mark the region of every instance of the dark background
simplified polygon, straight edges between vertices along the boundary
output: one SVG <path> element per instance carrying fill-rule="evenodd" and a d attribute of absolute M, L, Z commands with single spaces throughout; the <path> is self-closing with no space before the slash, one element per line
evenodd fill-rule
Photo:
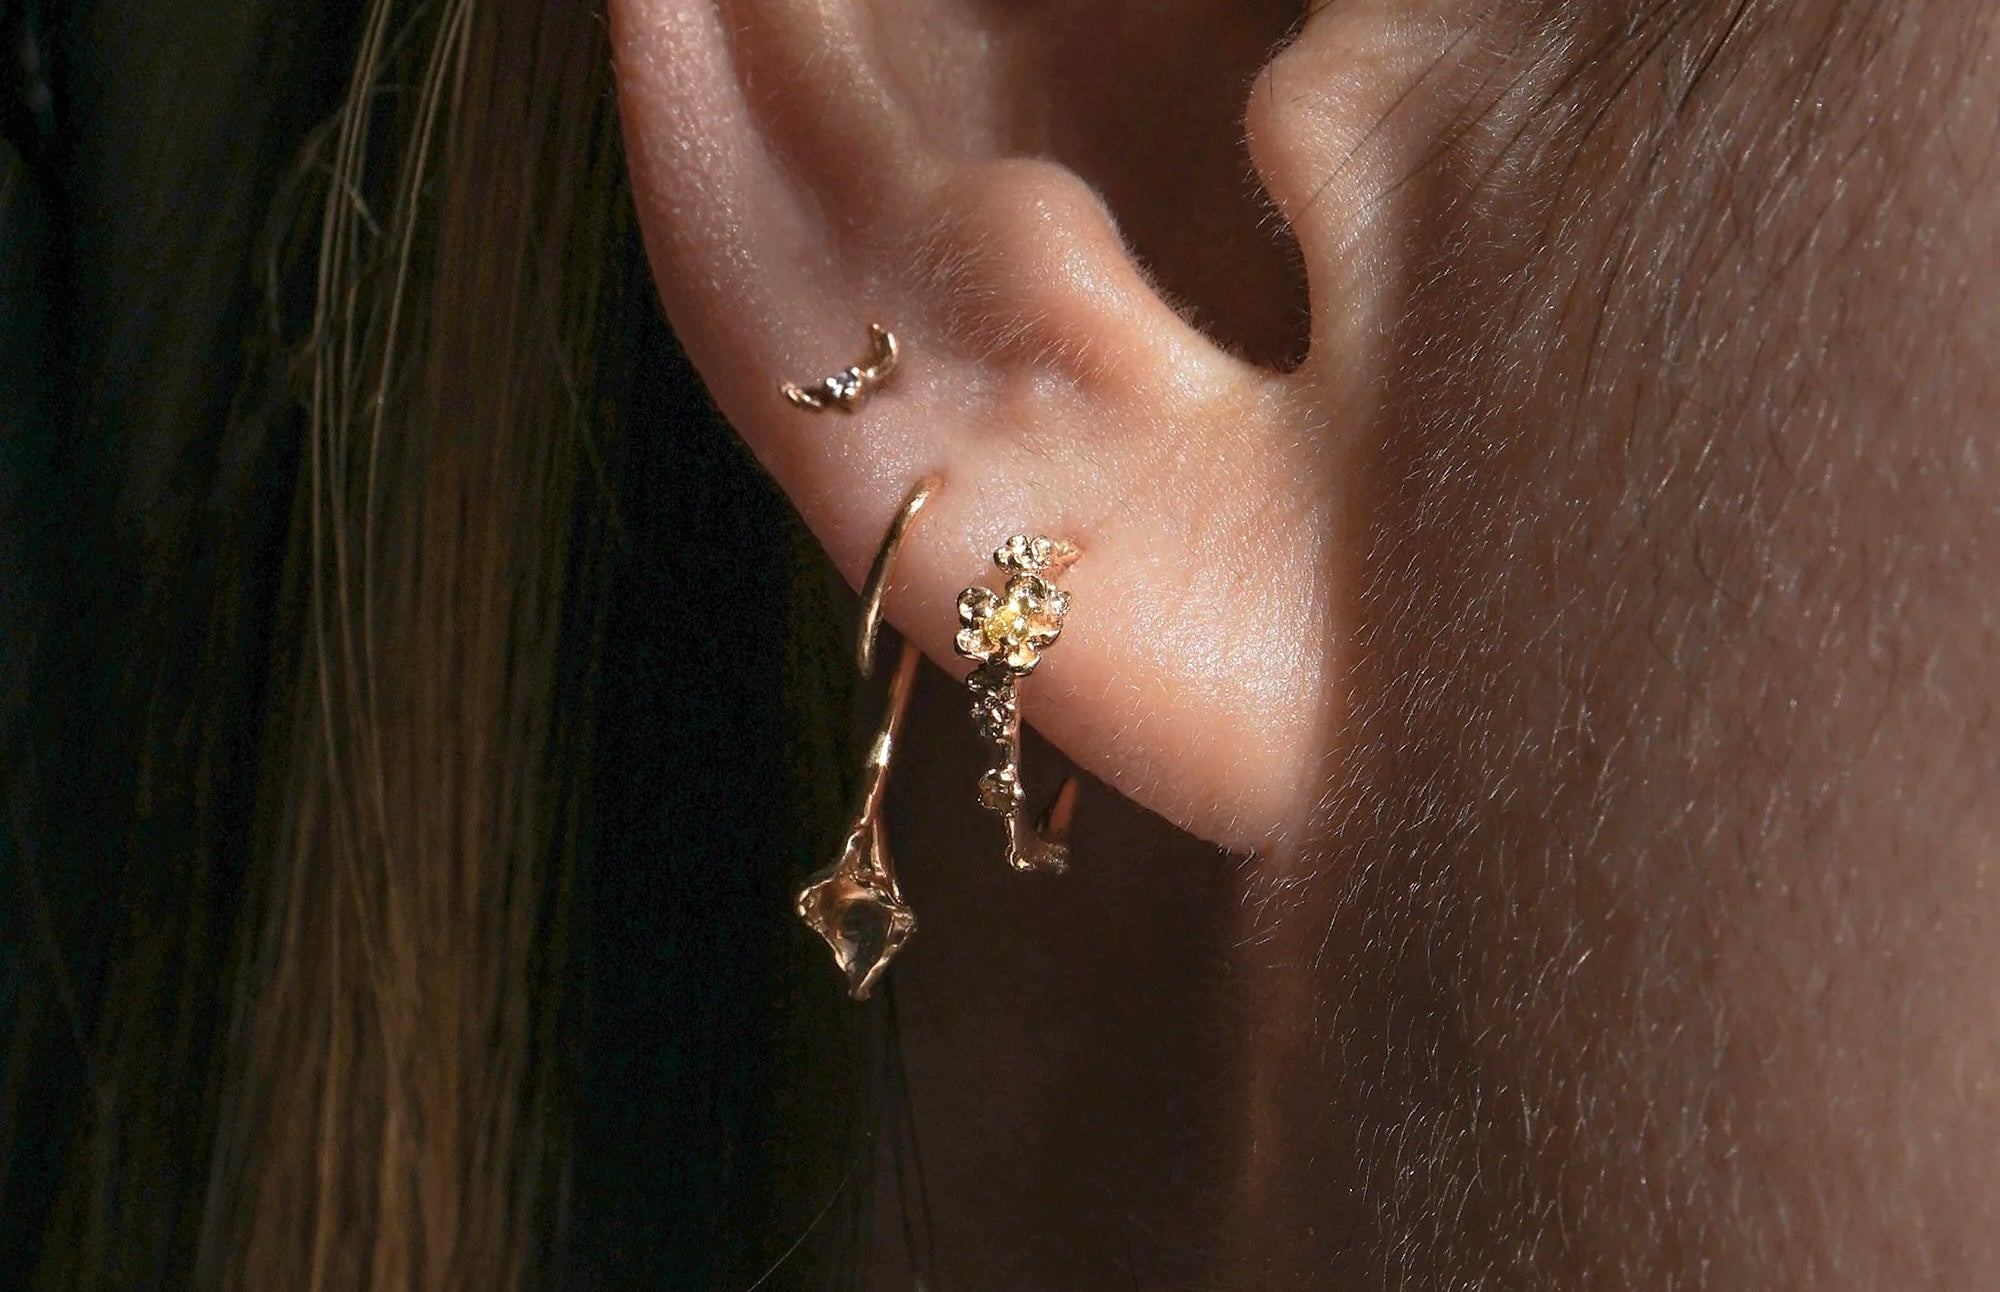
<path fill-rule="evenodd" d="M 302 425 L 289 360 L 312 315 L 309 144 L 344 94 L 361 6 L 228 0 L 28 0 L 0 15 L 0 795 L 0 1285 L 175 1287 L 192 1279 L 243 879 Z M 782 501 L 715 416 L 664 327 L 630 223 L 615 260 L 620 304 L 608 325 L 627 364 L 610 462 L 618 522 L 608 561 L 601 652 L 572 662 L 595 672 L 597 776 L 583 852 L 568 870 L 580 898 L 563 1023 L 571 1048 L 567 1200 L 553 1266 L 576 1287 L 745 1285 L 806 1228 L 858 1151 L 852 1100 L 872 1086 L 886 1009 L 849 1010 L 788 911 L 790 889 L 823 849 L 846 791 L 848 677 L 835 659 L 838 632 L 801 639 L 789 626 L 838 619 L 839 597 Z M 782 1281 L 829 1278 L 858 1229 L 867 1189 L 850 1189 Z M 112 1245 L 90 1263 L 65 1250 L 93 1208 Z M 112 1185 L 90 1197 L 80 1163 Z"/>

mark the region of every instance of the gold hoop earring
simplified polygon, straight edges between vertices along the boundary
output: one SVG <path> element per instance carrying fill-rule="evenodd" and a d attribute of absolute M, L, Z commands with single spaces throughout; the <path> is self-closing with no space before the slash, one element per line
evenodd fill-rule
<path fill-rule="evenodd" d="M 916 918 L 900 892 L 881 817 L 900 726 L 908 705 L 919 660 L 917 648 L 905 640 L 888 692 L 885 713 L 862 770 L 859 802 L 835 862 L 810 877 L 796 896 L 797 915 L 827 943 L 855 1001 L 864 1000 L 916 928 Z M 908 530 L 940 483 L 929 477 L 911 489 L 885 535 L 865 587 L 856 661 L 864 678 L 872 673 L 882 603 L 893 567 Z"/>
<path fill-rule="evenodd" d="M 1061 872 L 1067 868 L 1077 781 L 1068 777 L 1040 821 L 1030 830 L 1024 814 L 1025 793 L 1021 784 L 1019 683 L 1036 669 L 1041 653 L 1057 642 L 1070 606 L 1070 596 L 1052 582 L 1078 558 L 1078 548 L 1066 541 L 1016 534 L 993 553 L 994 564 L 1009 575 L 1001 592 L 978 586 L 966 588 L 957 600 L 961 629 L 955 641 L 956 652 L 977 665 L 966 681 L 972 695 L 975 730 L 996 748 L 997 761 L 979 780 L 979 803 L 1004 818 L 1007 862 L 1017 870 Z"/>
<path fill-rule="evenodd" d="M 865 361 L 805 387 L 789 382 L 781 383 L 780 390 L 784 397 L 796 407 L 814 412 L 835 408 L 852 415 L 875 390 L 889 379 L 899 366 L 900 350 L 896 337 L 880 324 L 869 324 L 870 353 Z"/>

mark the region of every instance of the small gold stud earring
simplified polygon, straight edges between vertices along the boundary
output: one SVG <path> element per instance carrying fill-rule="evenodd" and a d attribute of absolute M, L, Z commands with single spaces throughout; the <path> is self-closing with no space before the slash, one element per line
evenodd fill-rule
<path fill-rule="evenodd" d="M 919 659 L 918 650 L 906 640 L 888 694 L 885 714 L 864 766 L 859 804 L 834 864 L 811 876 L 796 896 L 796 912 L 829 946 L 855 1000 L 866 1000 L 896 954 L 916 930 L 916 918 L 900 892 L 881 817 L 899 729 L 910 698 Z M 889 578 L 907 532 L 940 483 L 931 477 L 911 489 L 887 532 L 873 564 L 865 590 L 856 660 L 864 678 L 872 673 L 876 638 Z"/>
<path fill-rule="evenodd" d="M 1009 576 L 1000 593 L 984 587 L 965 588 L 957 601 L 961 628 L 955 642 L 956 652 L 978 665 L 966 680 L 973 697 L 973 719 L 979 734 L 997 748 L 997 763 L 979 779 L 980 804 L 1004 817 L 1007 837 L 1007 860 L 1016 870 L 1061 872 L 1067 866 L 1077 784 L 1074 776 L 1067 779 L 1033 831 L 1026 824 L 1020 772 L 1020 721 L 1018 683 L 1035 670 L 1042 652 L 1057 642 L 1071 598 L 1052 581 L 1078 558 L 1078 548 L 1065 541 L 1016 534 L 994 552 L 993 562 Z"/>
<path fill-rule="evenodd" d="M 870 354 L 866 361 L 806 387 L 789 382 L 781 383 L 780 390 L 784 397 L 795 406 L 810 411 L 823 411 L 835 407 L 848 414 L 855 413 L 864 401 L 896 371 L 899 361 L 899 345 L 894 335 L 880 324 L 869 324 Z"/>

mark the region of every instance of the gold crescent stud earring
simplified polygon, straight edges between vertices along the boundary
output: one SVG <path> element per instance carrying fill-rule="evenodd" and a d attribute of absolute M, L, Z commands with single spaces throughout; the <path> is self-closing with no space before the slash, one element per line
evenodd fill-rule
<path fill-rule="evenodd" d="M 900 355 L 899 345 L 894 335 L 880 324 L 869 324 L 870 350 L 867 360 L 808 386 L 785 382 L 779 387 L 783 396 L 796 407 L 809 411 L 825 411 L 834 407 L 847 414 L 855 413 L 874 390 L 887 381 L 898 367 Z"/>
<path fill-rule="evenodd" d="M 1062 872 L 1067 866 L 1077 784 L 1075 777 L 1067 778 L 1034 830 L 1026 822 L 1020 770 L 1020 720 L 1018 684 L 1036 669 L 1041 653 L 1058 641 L 1071 598 L 1052 581 L 1078 559 L 1078 550 L 1071 542 L 1016 534 L 994 552 L 993 563 L 1009 576 L 1000 592 L 978 586 L 966 588 L 957 600 L 961 629 L 955 641 L 956 652 L 977 665 L 966 680 L 972 695 L 975 730 L 996 748 L 997 761 L 979 780 L 979 802 L 1004 817 L 1008 863 L 1018 870 Z"/>
<path fill-rule="evenodd" d="M 859 802 L 834 863 L 810 877 L 797 894 L 796 909 L 800 918 L 827 943 L 855 1001 L 864 1000 L 916 928 L 916 919 L 899 889 L 882 821 L 882 811 L 900 727 L 908 705 L 919 661 L 917 648 L 905 640 L 889 689 L 884 716 L 862 770 Z M 930 477 L 913 486 L 891 524 L 876 557 L 865 588 L 856 659 L 863 677 L 872 674 L 883 601 L 895 561 L 910 527 L 940 484 Z"/>

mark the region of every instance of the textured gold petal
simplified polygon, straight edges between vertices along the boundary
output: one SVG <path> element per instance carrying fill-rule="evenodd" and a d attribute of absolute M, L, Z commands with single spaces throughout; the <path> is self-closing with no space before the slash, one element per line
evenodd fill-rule
<path fill-rule="evenodd" d="M 955 649 L 961 656 L 983 663 L 991 663 L 996 654 L 984 634 L 976 628 L 966 628 L 958 634 L 955 641 Z"/>
<path fill-rule="evenodd" d="M 1008 578 L 1005 591 L 1009 599 L 1019 598 L 1036 602 L 1044 601 L 1056 590 L 1049 582 L 1040 576 L 1030 573 L 1020 573 Z"/>
<path fill-rule="evenodd" d="M 958 599 L 958 610 L 961 624 L 969 627 L 975 625 L 989 615 L 1000 602 L 998 594 L 984 587 L 971 587 L 962 591 Z"/>
<path fill-rule="evenodd" d="M 1026 535 L 1016 534 L 1006 538 L 994 554 L 995 563 L 1010 568 L 1017 568 L 1019 563 L 1027 557 L 1031 539 Z"/>

